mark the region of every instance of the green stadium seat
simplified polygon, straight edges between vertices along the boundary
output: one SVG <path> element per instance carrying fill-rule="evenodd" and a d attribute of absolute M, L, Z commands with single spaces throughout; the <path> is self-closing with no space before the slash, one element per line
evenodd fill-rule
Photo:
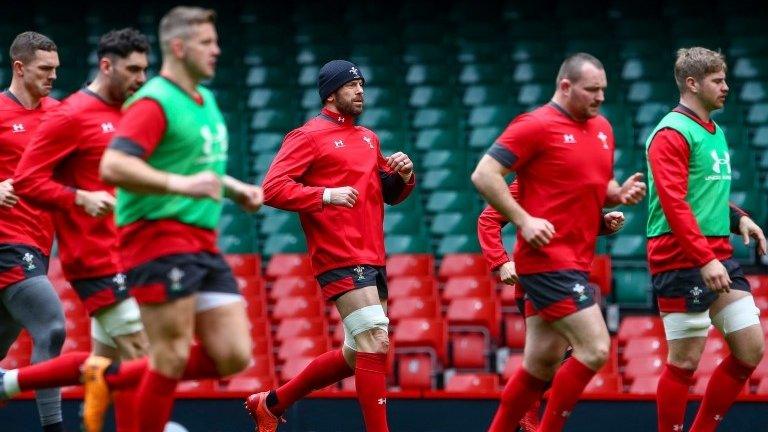
<path fill-rule="evenodd" d="M 723 109 L 717 110 L 711 113 L 712 119 L 722 126 L 723 125 L 728 125 L 743 124 L 745 116 L 745 111 L 742 106 L 734 101 L 728 101 Z"/>
<path fill-rule="evenodd" d="M 646 103 L 642 103 L 638 108 L 634 119 L 636 124 L 641 125 L 656 125 L 664 116 L 670 112 L 671 108 L 670 106 L 664 103 L 656 102 L 648 102 Z"/>
<path fill-rule="evenodd" d="M 624 212 L 625 218 L 625 223 L 623 229 L 615 236 L 634 235 L 646 236 L 647 211 L 643 208 L 642 210 L 637 206 L 633 207 L 623 207 L 617 210 Z"/>
<path fill-rule="evenodd" d="M 637 306 L 646 307 L 651 305 L 651 293 L 650 276 L 646 269 L 621 269 L 614 266 L 613 273 L 615 281 L 614 293 L 616 302 L 624 306 Z"/>
<path fill-rule="evenodd" d="M 274 160 L 275 154 L 271 153 L 260 153 L 256 158 L 254 162 L 253 167 L 254 172 L 258 174 L 262 173 L 266 173 L 271 165 L 272 161 Z"/>
<path fill-rule="evenodd" d="M 392 207 L 387 207 L 384 218 L 384 225 L 383 225 L 385 234 L 412 235 L 418 235 L 423 232 L 422 223 L 422 216 L 418 213 L 394 210 L 389 210 L 394 208 Z"/>
<path fill-rule="evenodd" d="M 290 51 L 287 50 L 285 46 L 258 44 L 251 45 L 250 44 L 244 47 L 245 52 L 243 58 L 243 62 L 247 65 L 259 66 L 280 65 L 287 65 L 292 63 L 293 59 Z"/>
<path fill-rule="evenodd" d="M 638 151 L 631 147 L 625 147 L 621 148 L 616 148 L 614 154 L 614 164 L 615 168 L 630 169 L 633 167 L 638 165 L 638 160 L 641 156 Z"/>
<path fill-rule="evenodd" d="M 457 44 L 456 57 L 457 61 L 465 64 L 492 61 L 497 61 L 498 59 L 499 53 L 503 52 L 504 47 L 496 41 L 478 40 L 467 39 L 469 40 L 459 40 Z"/>
<path fill-rule="evenodd" d="M 385 249 L 388 254 L 403 254 L 426 253 L 431 253 L 431 248 L 429 242 L 425 236 L 421 235 L 393 235 L 385 235 Z"/>
<path fill-rule="evenodd" d="M 470 132 L 469 141 L 469 146 L 471 149 L 484 150 L 489 148 L 494 143 L 504 130 L 504 127 L 494 126 L 490 126 L 486 127 L 476 128 Z"/>
<path fill-rule="evenodd" d="M 405 83 L 410 86 L 427 85 L 441 85 L 446 86 L 452 83 L 453 79 L 450 69 L 442 64 L 435 65 L 425 64 L 412 64 L 408 68 L 406 74 Z"/>
<path fill-rule="evenodd" d="M 623 104 L 617 103 L 603 103 L 600 108 L 601 114 L 607 118 L 615 128 L 615 125 L 621 123 L 626 122 L 629 117 L 629 107 Z"/>
<path fill-rule="evenodd" d="M 267 109 L 256 111 L 253 116 L 250 125 L 251 129 L 259 131 L 268 131 L 287 132 L 297 126 L 292 114 L 294 113 L 285 110 Z"/>
<path fill-rule="evenodd" d="M 662 76 L 669 71 L 669 65 L 661 62 L 656 62 L 638 58 L 629 58 L 624 63 L 622 69 L 621 76 L 623 80 L 627 81 L 646 80 Z"/>
<path fill-rule="evenodd" d="M 730 201 L 737 206 L 747 211 L 756 222 L 761 225 L 765 223 L 766 219 L 766 208 L 768 205 L 765 192 L 752 189 L 744 191 L 740 191 L 736 190 L 731 192 Z"/>
<path fill-rule="evenodd" d="M 732 160 L 731 165 L 732 188 L 735 190 L 752 190 L 758 186 L 758 177 L 754 166 L 737 166 Z"/>
<path fill-rule="evenodd" d="M 630 84 L 627 96 L 627 101 L 634 103 L 640 103 L 652 101 L 666 102 L 675 100 L 680 96 L 673 83 L 667 82 L 636 81 Z"/>
<path fill-rule="evenodd" d="M 375 131 L 379 139 L 381 152 L 386 156 L 397 151 L 402 151 L 408 153 L 412 147 L 412 145 L 410 141 L 406 139 L 405 134 L 401 129 L 378 129 Z"/>
<path fill-rule="evenodd" d="M 226 254 L 245 254 L 256 253 L 258 249 L 256 238 L 254 235 L 243 235 L 242 233 L 235 235 L 227 234 L 218 236 L 218 245 L 222 252 Z"/>
<path fill-rule="evenodd" d="M 739 100 L 749 103 L 764 102 L 768 97 L 768 90 L 765 83 L 761 81 L 745 81 L 741 89 Z"/>
<path fill-rule="evenodd" d="M 764 151 L 768 148 L 768 126 L 763 126 L 756 129 L 750 142 L 750 146 L 756 147 Z"/>
<path fill-rule="evenodd" d="M 635 234 L 624 234 L 620 233 L 615 235 L 610 247 L 611 255 L 616 259 L 643 260 L 646 256 L 646 240 L 645 235 Z"/>
<path fill-rule="evenodd" d="M 301 87 L 312 87 L 317 88 L 317 81 L 320 68 L 320 65 L 306 65 L 300 69 L 297 82 Z"/>
<path fill-rule="evenodd" d="M 537 83 L 529 83 L 520 87 L 517 97 L 517 104 L 524 106 L 529 107 L 545 103 L 551 96 L 554 90 L 552 85 Z"/>
<path fill-rule="evenodd" d="M 468 85 L 499 82 L 507 74 L 502 65 L 498 63 L 489 63 L 487 64 L 467 64 L 463 66 L 459 75 L 459 83 L 463 85 Z"/>
<path fill-rule="evenodd" d="M 531 62 L 520 62 L 515 67 L 512 77 L 513 82 L 517 83 L 538 82 L 544 81 L 544 78 L 556 75 L 558 67 L 550 62 L 539 62 L 535 63 Z"/>
<path fill-rule="evenodd" d="M 468 125 L 474 128 L 491 126 L 502 127 L 510 123 L 511 121 L 517 113 L 507 105 L 501 105 L 499 106 L 481 106 L 473 108 L 470 112 L 469 116 Z"/>
<path fill-rule="evenodd" d="M 438 68 L 445 69 L 444 65 L 447 58 L 452 55 L 452 49 L 441 43 L 427 43 L 423 40 L 416 43 L 412 43 L 406 44 L 403 54 L 403 61 L 407 64 L 414 65 L 418 64 L 425 65 L 434 65 Z M 427 84 L 432 82 L 423 81 L 419 81 L 412 84 Z M 431 76 L 431 74 L 422 74 L 423 77 Z"/>
<path fill-rule="evenodd" d="M 751 105 L 748 110 L 746 119 L 747 123 L 755 125 L 768 124 L 768 103 L 756 103 L 758 104 Z"/>
<path fill-rule="evenodd" d="M 420 86 L 412 88 L 409 100 L 409 105 L 414 108 L 437 107 L 447 107 L 453 104 L 453 94 L 448 88 L 442 87 Z"/>
<path fill-rule="evenodd" d="M 384 108 L 368 108 L 363 111 L 358 120 L 358 124 L 362 125 L 373 130 L 377 130 L 381 128 L 396 129 L 402 127 L 403 123 L 401 118 L 396 110 Z"/>
<path fill-rule="evenodd" d="M 421 185 L 423 189 L 428 191 L 440 189 L 452 189 L 456 190 L 467 187 L 469 177 L 467 173 L 459 173 L 449 169 L 428 170 L 423 174 Z"/>
<path fill-rule="evenodd" d="M 370 86 L 366 85 L 364 89 L 364 97 L 366 106 L 371 107 L 398 107 L 401 103 L 398 92 L 385 87 L 377 86 Z M 317 91 L 315 89 L 315 95 L 317 95 Z M 319 96 L 316 97 L 319 101 Z"/>
<path fill-rule="evenodd" d="M 477 216 L 464 212 L 453 212 L 451 213 L 442 213 L 436 214 L 431 223 L 430 232 L 433 236 L 460 235 L 464 234 L 469 235 L 476 233 L 477 229 Z"/>
<path fill-rule="evenodd" d="M 511 53 L 511 59 L 515 61 L 522 61 L 545 60 L 552 56 L 553 52 L 559 52 L 560 48 L 556 46 L 551 42 L 546 40 L 518 40 L 513 42 Z"/>
<path fill-rule="evenodd" d="M 318 66 L 323 64 L 330 59 L 347 57 L 347 53 L 342 46 L 338 44 L 320 45 L 315 44 L 313 45 L 306 45 L 298 47 L 296 55 L 296 63 L 305 66 Z"/>
<path fill-rule="evenodd" d="M 268 236 L 276 234 L 292 234 L 296 235 L 302 233 L 298 215 L 297 213 L 285 211 L 279 211 L 262 219 L 260 226 L 260 234 L 263 236 Z"/>
<path fill-rule="evenodd" d="M 463 172 L 466 168 L 467 156 L 465 151 L 456 149 L 451 150 L 431 150 L 425 153 L 421 159 L 420 169 L 431 170 L 445 168 L 453 170 L 457 172 Z"/>
<path fill-rule="evenodd" d="M 396 47 L 394 47 L 382 40 L 377 43 L 357 43 L 352 46 L 351 51 L 348 57 L 350 61 L 356 64 L 387 64 L 392 62 L 392 54 Z M 380 33 L 379 36 L 387 34 L 386 32 L 384 33 Z M 367 30 L 365 33 L 372 30 Z"/>
<path fill-rule="evenodd" d="M 764 58 L 759 58 L 755 57 L 751 58 L 747 57 L 743 57 L 737 59 L 732 71 L 732 75 L 736 78 L 745 80 L 752 79 L 762 79 L 768 77 L 768 61 Z"/>
<path fill-rule="evenodd" d="M 466 88 L 463 94 L 462 102 L 465 106 L 472 107 L 487 105 L 499 105 L 504 103 L 508 103 L 509 99 L 508 88 L 505 86 L 498 86 L 474 85 Z"/>
<path fill-rule="evenodd" d="M 300 103 L 300 107 L 305 110 L 315 110 L 319 111 L 322 106 L 321 100 L 318 92 L 317 88 L 306 88 L 302 91 L 302 95 Z M 367 102 L 367 93 L 366 95 L 366 104 Z M 368 89 L 366 88 L 366 94 Z"/>
<path fill-rule="evenodd" d="M 246 77 L 246 85 L 250 87 L 268 87 L 272 88 L 277 87 L 283 87 L 290 85 L 291 69 L 272 66 L 253 66 L 248 71 Z"/>
<path fill-rule="evenodd" d="M 751 239 L 749 246 L 743 244 L 743 239 L 739 236 L 732 236 L 731 243 L 733 247 L 733 257 L 738 261 L 743 264 L 754 264 L 755 259 L 754 240 L 755 239 Z"/>
<path fill-rule="evenodd" d="M 294 34 L 294 40 L 299 44 L 307 44 L 330 43 L 338 39 L 338 30 L 335 24 L 316 20 L 309 8 L 302 8 L 302 12 L 307 14 L 308 20 L 295 27 Z M 285 33 L 283 30 L 281 33 Z"/>
<path fill-rule="evenodd" d="M 291 110 L 294 108 L 295 92 L 288 90 L 277 90 L 266 88 L 254 88 L 250 90 L 247 103 L 247 107 L 252 110 L 264 108 L 276 108 L 280 107 L 286 110 Z M 319 96 L 315 99 L 319 101 Z"/>
<path fill-rule="evenodd" d="M 441 256 L 454 253 L 475 253 L 480 252 L 480 249 L 476 234 L 460 234 L 458 235 L 449 235 L 442 238 L 437 247 L 437 255 Z"/>
<path fill-rule="evenodd" d="M 269 257 L 275 254 L 284 253 L 306 253 L 307 250 L 306 241 L 303 233 L 295 234 L 283 233 L 279 233 L 268 236 L 264 242 L 263 247 L 263 255 Z"/>
<path fill-rule="evenodd" d="M 359 64 L 359 66 L 361 73 L 365 78 L 366 82 L 377 86 L 395 86 L 402 82 L 402 71 L 397 67 L 390 65 L 369 65 Z"/>
<path fill-rule="evenodd" d="M 439 42 L 443 40 L 444 36 L 449 30 L 446 24 L 435 20 L 419 19 L 407 21 L 405 25 L 402 29 L 402 34 L 403 40 L 407 43 L 422 43 Z M 422 7 L 426 9 L 431 9 L 431 6 L 426 3 L 405 3 L 400 11 L 407 16 L 409 8 L 418 7 Z M 425 11 L 418 14 L 421 18 L 434 17 L 434 11 Z"/>
<path fill-rule="evenodd" d="M 413 127 L 417 129 L 434 128 L 451 128 L 455 129 L 459 124 L 457 115 L 455 111 L 450 109 L 432 108 L 424 108 L 416 111 L 414 115 Z"/>
<path fill-rule="evenodd" d="M 762 25 L 758 32 L 743 36 L 732 37 L 730 41 L 729 52 L 730 57 L 735 58 L 746 56 L 760 56 L 768 52 L 768 39 L 761 34 L 764 30 L 765 23 L 764 19 L 760 18 Z"/>
<path fill-rule="evenodd" d="M 439 190 L 431 193 L 427 201 L 426 210 L 431 213 L 439 213 L 457 211 L 466 211 L 468 204 L 474 201 L 475 199 L 470 192 L 460 191 Z"/>
<path fill-rule="evenodd" d="M 417 132 L 415 143 L 415 149 L 422 151 L 427 151 L 437 149 L 454 149 L 460 147 L 456 134 L 450 131 L 442 129 L 424 129 Z"/>

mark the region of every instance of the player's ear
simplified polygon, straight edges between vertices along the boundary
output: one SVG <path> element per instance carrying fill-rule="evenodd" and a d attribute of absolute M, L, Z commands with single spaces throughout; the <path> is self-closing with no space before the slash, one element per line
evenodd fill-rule
<path fill-rule="evenodd" d="M 175 37 L 177 38 L 172 38 L 169 42 L 170 51 L 174 57 L 179 58 L 183 58 L 185 53 L 185 49 L 184 42 L 181 38 Z"/>
<path fill-rule="evenodd" d="M 111 59 L 107 56 L 103 56 L 99 61 L 99 68 L 100 72 L 105 74 L 106 75 L 110 75 L 112 71 L 113 65 Z"/>
<path fill-rule="evenodd" d="M 563 94 L 567 96 L 570 92 L 572 85 L 571 81 L 567 78 L 563 78 L 558 84 L 558 88 Z"/>
<path fill-rule="evenodd" d="M 17 60 L 13 61 L 12 68 L 14 74 L 19 76 L 23 76 L 23 71 L 24 65 L 21 61 Z"/>
<path fill-rule="evenodd" d="M 691 93 L 696 94 L 698 93 L 699 89 L 699 85 L 696 79 L 692 77 L 687 77 L 685 81 L 686 83 L 686 87 Z"/>

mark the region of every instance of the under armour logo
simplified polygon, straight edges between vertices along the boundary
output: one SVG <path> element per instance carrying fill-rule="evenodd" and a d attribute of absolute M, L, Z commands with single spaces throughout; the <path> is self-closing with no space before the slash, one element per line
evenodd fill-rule
<path fill-rule="evenodd" d="M 345 146 L 343 140 L 335 140 L 334 143 L 335 148 L 341 148 Z"/>
<path fill-rule="evenodd" d="M 721 172 L 721 165 L 725 165 L 728 174 L 732 173 L 731 172 L 730 159 L 730 154 L 726 151 L 723 158 L 720 158 L 716 150 L 712 150 L 710 154 L 714 161 L 712 168 L 714 172 L 720 174 Z"/>
<path fill-rule="evenodd" d="M 359 73 L 357 68 L 353 66 L 349 71 L 355 78 L 360 78 Z"/>
<path fill-rule="evenodd" d="M 565 410 L 561 412 L 561 416 L 564 418 L 570 417 L 571 411 Z"/>
<path fill-rule="evenodd" d="M 570 134 L 564 134 L 563 137 L 563 143 L 571 143 L 569 144 L 576 143 L 576 141 L 574 135 Z"/>
<path fill-rule="evenodd" d="M 605 149 L 609 149 L 609 147 L 607 141 L 608 136 L 603 132 L 601 130 L 596 137 L 602 142 L 602 148 Z"/>
<path fill-rule="evenodd" d="M 101 123 L 102 134 L 103 133 L 110 133 L 115 131 L 115 129 L 112 123 L 110 122 L 103 122 L 105 123 Z"/>
<path fill-rule="evenodd" d="M 175 267 L 168 273 L 168 277 L 171 282 L 171 290 L 176 291 L 181 290 L 181 281 L 185 274 L 182 270 L 177 267 Z"/>
<path fill-rule="evenodd" d="M 12 127 L 12 132 L 15 133 L 25 132 L 26 131 L 24 125 L 20 123 L 18 124 L 13 124 Z"/>
<path fill-rule="evenodd" d="M 718 414 L 717 413 L 714 417 L 714 420 L 718 422 L 722 421 L 724 418 L 724 417 Z"/>
<path fill-rule="evenodd" d="M 675 431 L 683 431 L 683 424 L 676 424 L 678 425 L 674 425 L 672 430 Z"/>
<path fill-rule="evenodd" d="M 26 264 L 27 266 L 27 270 L 34 270 L 36 267 L 34 263 L 34 256 L 30 253 L 25 253 L 22 259 Z"/>
<path fill-rule="evenodd" d="M 366 136 L 365 135 L 362 139 L 368 144 L 370 149 L 373 149 L 374 147 L 372 143 L 372 141 L 370 137 Z"/>
<path fill-rule="evenodd" d="M 337 116 L 337 121 L 340 123 L 344 123 L 345 119 L 343 116 L 339 116 L 338 118 Z"/>
<path fill-rule="evenodd" d="M 386 405 L 387 401 L 387 399 L 385 398 L 379 398 L 377 401 L 379 405 Z"/>

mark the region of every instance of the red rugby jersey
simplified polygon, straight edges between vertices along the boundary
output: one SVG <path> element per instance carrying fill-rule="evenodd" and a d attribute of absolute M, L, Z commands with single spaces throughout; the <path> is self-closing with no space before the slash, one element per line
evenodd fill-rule
<path fill-rule="evenodd" d="M 43 98 L 35 109 L 27 109 L 8 91 L 0 93 L 0 181 L 13 177 L 17 166 L 25 149 L 29 144 L 44 114 L 59 104 L 55 99 L 48 97 Z M 53 223 L 49 213 L 22 198 L 12 209 L 0 208 L 0 244 L 21 244 L 34 247 L 42 251 L 46 255 L 50 255 L 54 232 Z"/>
<path fill-rule="evenodd" d="M 489 155 L 516 173 L 519 186 L 519 204 L 532 216 L 545 219 L 554 225 L 556 233 L 548 245 L 538 249 L 532 247 L 518 234 L 514 253 L 517 273 L 528 274 L 563 270 L 589 271 L 593 259 L 596 240 L 601 228 L 601 210 L 605 202 L 608 183 L 613 177 L 613 161 L 614 139 L 611 124 L 601 115 L 582 122 L 574 120 L 561 108 L 552 102 L 514 119 L 489 151 Z"/>
<path fill-rule="evenodd" d="M 352 119 L 323 108 L 321 114 L 288 134 L 267 173 L 263 184 L 265 204 L 281 209 L 298 212 L 306 238 L 314 272 L 319 274 L 332 269 L 362 264 L 383 266 L 385 262 L 383 226 L 383 203 L 398 204 L 409 195 L 415 184 L 415 175 L 406 183 L 386 165 L 377 135 L 367 128 L 355 125 Z M 353 208 L 322 204 L 323 189 L 350 186 L 360 192 Z"/>
<path fill-rule="evenodd" d="M 104 151 L 113 135 L 121 115 L 120 106 L 110 105 L 90 90 L 83 89 L 70 96 L 55 110 L 46 114 L 32 141 L 24 152 L 15 174 L 15 187 L 18 194 L 29 202 L 52 211 L 53 218 L 59 244 L 59 252 L 65 277 L 71 281 L 113 275 L 121 270 L 117 241 L 117 232 L 113 215 L 94 217 L 87 214 L 82 207 L 75 205 L 75 190 L 104 191 L 114 195 L 114 187 L 103 182 L 99 175 L 99 164 Z"/>

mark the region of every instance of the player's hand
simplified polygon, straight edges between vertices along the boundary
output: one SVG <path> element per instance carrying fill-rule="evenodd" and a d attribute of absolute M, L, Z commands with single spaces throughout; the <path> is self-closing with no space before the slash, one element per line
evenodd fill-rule
<path fill-rule="evenodd" d="M 539 248 L 549 243 L 555 233 L 555 228 L 550 222 L 545 219 L 532 217 L 528 217 L 519 228 L 523 237 L 529 244 L 535 248 Z"/>
<path fill-rule="evenodd" d="M 752 219 L 746 216 L 742 216 L 739 221 L 739 230 L 743 238 L 744 245 L 749 245 L 750 241 L 750 237 L 754 238 L 757 242 L 758 255 L 766 255 L 766 239 L 762 230 Z"/>
<path fill-rule="evenodd" d="M 413 163 L 410 159 L 409 156 L 402 152 L 397 152 L 386 158 L 387 164 L 392 170 L 396 172 L 406 181 L 410 180 L 410 178 L 413 172 Z"/>
<path fill-rule="evenodd" d="M 115 205 L 115 197 L 111 194 L 105 191 L 87 191 L 78 189 L 75 194 L 75 203 L 82 208 L 89 215 L 95 217 L 102 217 L 112 212 Z"/>
<path fill-rule="evenodd" d="M 518 276 L 516 272 L 514 261 L 510 261 L 503 264 L 499 267 L 499 277 L 501 281 L 509 285 L 512 285 L 518 283 Z"/>
<path fill-rule="evenodd" d="M 701 268 L 700 272 L 707 287 L 711 290 L 717 293 L 729 292 L 730 290 L 731 280 L 725 267 L 719 260 L 713 259 Z"/>
<path fill-rule="evenodd" d="M 625 220 L 624 212 L 616 211 L 605 213 L 604 218 L 604 223 L 606 228 L 610 234 L 616 233 L 618 231 L 624 226 Z"/>
<path fill-rule="evenodd" d="M 186 175 L 168 174 L 167 187 L 168 192 L 175 194 L 184 195 L 195 198 L 209 198 L 220 201 L 222 193 L 222 184 L 221 180 L 216 174 L 211 171 L 204 171 L 191 175 Z"/>
<path fill-rule="evenodd" d="M 647 188 L 646 184 L 642 181 L 643 177 L 643 173 L 637 172 L 628 178 L 621 186 L 619 197 L 621 204 L 628 205 L 633 205 L 638 203 L 645 197 Z"/>
<path fill-rule="evenodd" d="M 13 179 L 6 179 L 0 183 L 0 207 L 6 208 L 10 208 L 14 206 L 19 200 L 18 196 L 14 194 Z"/>
<path fill-rule="evenodd" d="M 359 194 L 357 190 L 349 186 L 337 188 L 331 188 L 327 189 L 330 195 L 330 200 L 329 204 L 339 206 L 350 208 L 354 207 L 357 200 Z"/>
<path fill-rule="evenodd" d="M 263 192 L 261 186 L 252 185 L 243 183 L 240 190 L 237 191 L 238 197 L 236 201 L 242 209 L 248 212 L 255 212 L 259 210 L 263 203 Z"/>

